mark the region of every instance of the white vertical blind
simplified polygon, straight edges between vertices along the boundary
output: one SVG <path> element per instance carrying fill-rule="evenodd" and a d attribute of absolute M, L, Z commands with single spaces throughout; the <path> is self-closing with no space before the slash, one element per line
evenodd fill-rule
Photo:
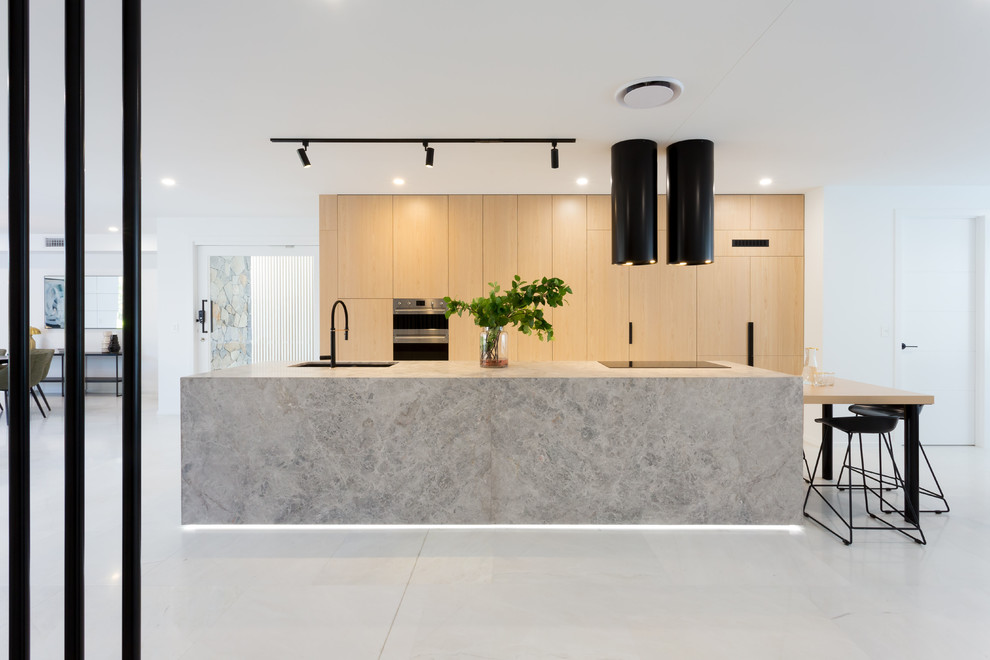
<path fill-rule="evenodd" d="M 309 360 L 314 358 L 316 301 L 315 294 L 315 259 L 310 256 L 251 256 L 251 296 L 252 362 Z"/>

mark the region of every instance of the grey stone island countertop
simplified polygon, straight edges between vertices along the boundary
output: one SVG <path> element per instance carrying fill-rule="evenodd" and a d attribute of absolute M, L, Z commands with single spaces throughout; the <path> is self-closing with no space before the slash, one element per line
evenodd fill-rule
<path fill-rule="evenodd" d="M 184 524 L 638 524 L 792 524 L 801 521 L 802 384 L 799 377 L 738 365 L 723 369 L 611 369 L 595 362 L 515 362 L 503 369 L 483 369 L 475 362 L 401 362 L 389 368 L 296 368 L 287 363 L 255 364 L 181 379 L 182 520 Z"/>

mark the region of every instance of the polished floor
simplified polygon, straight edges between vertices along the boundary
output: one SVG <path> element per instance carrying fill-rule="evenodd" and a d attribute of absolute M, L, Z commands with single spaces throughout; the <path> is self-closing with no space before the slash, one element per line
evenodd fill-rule
<path fill-rule="evenodd" d="M 154 401 L 147 402 L 144 424 L 143 658 L 166 660 L 218 659 L 533 658 L 615 659 L 692 658 L 990 658 L 990 459 L 983 448 L 931 447 L 930 454 L 951 497 L 952 513 L 923 517 L 929 544 L 923 547 L 892 533 L 861 533 L 849 548 L 814 526 L 772 530 L 423 529 L 381 530 L 282 529 L 183 530 L 178 524 L 180 471 L 178 418 L 155 415 Z M 120 574 L 120 398 L 94 394 L 87 399 L 87 659 L 119 658 Z M 62 401 L 55 395 L 51 418 L 32 417 L 32 659 L 62 658 Z M 0 657 L 6 657 L 7 615 L 6 430 L 2 430 L 2 587 Z"/>

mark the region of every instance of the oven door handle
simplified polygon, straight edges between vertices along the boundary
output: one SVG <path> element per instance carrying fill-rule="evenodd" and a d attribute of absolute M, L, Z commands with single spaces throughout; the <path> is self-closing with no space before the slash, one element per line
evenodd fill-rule
<path fill-rule="evenodd" d="M 393 343 L 415 343 L 419 344 L 432 343 L 449 343 L 448 336 L 428 335 L 402 335 L 402 336 L 393 336 Z"/>

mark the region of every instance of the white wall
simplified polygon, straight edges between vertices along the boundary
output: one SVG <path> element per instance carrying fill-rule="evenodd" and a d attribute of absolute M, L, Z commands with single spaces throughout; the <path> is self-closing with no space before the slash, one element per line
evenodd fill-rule
<path fill-rule="evenodd" d="M 279 245 L 318 246 L 319 238 L 317 209 L 314 203 L 314 215 L 309 218 L 159 218 L 157 226 L 159 283 L 159 321 L 158 330 L 160 355 L 168 357 L 159 363 L 159 414 L 179 414 L 179 378 L 195 373 L 195 350 L 198 326 L 192 321 L 199 306 L 196 283 L 196 262 L 198 245 Z"/>
<path fill-rule="evenodd" d="M 894 344 L 901 340 L 894 336 L 894 218 L 897 213 L 933 217 L 942 216 L 985 215 L 990 209 L 990 186 L 984 187 L 825 187 L 824 192 L 823 335 L 822 342 L 824 369 L 836 372 L 838 376 L 888 386 L 894 386 Z M 883 329 L 890 329 L 890 336 L 883 336 Z"/>
<path fill-rule="evenodd" d="M 155 393 L 158 388 L 158 376 L 157 261 L 155 252 L 143 252 L 142 258 L 142 390 L 146 393 Z M 45 276 L 65 276 L 65 256 L 63 251 L 32 251 L 30 255 L 29 282 L 30 297 L 29 306 L 30 325 L 42 329 L 42 334 L 35 337 L 37 345 L 44 348 L 64 348 L 64 330 L 44 329 L 44 299 L 43 280 Z M 122 253 L 118 251 L 86 252 L 85 271 L 87 275 L 122 275 Z M 9 348 L 9 329 L 6 321 L 8 309 L 9 251 L 0 251 L 0 314 L 4 320 L 0 325 L 0 347 Z M 85 346 L 87 351 L 101 351 L 104 329 L 85 331 Z M 92 374 L 113 375 L 112 361 L 94 361 L 88 367 Z M 104 385 L 89 385 L 94 391 L 102 386 L 107 391 Z M 99 241 L 91 241 L 87 236 L 87 246 L 95 242 L 99 248 Z"/>

